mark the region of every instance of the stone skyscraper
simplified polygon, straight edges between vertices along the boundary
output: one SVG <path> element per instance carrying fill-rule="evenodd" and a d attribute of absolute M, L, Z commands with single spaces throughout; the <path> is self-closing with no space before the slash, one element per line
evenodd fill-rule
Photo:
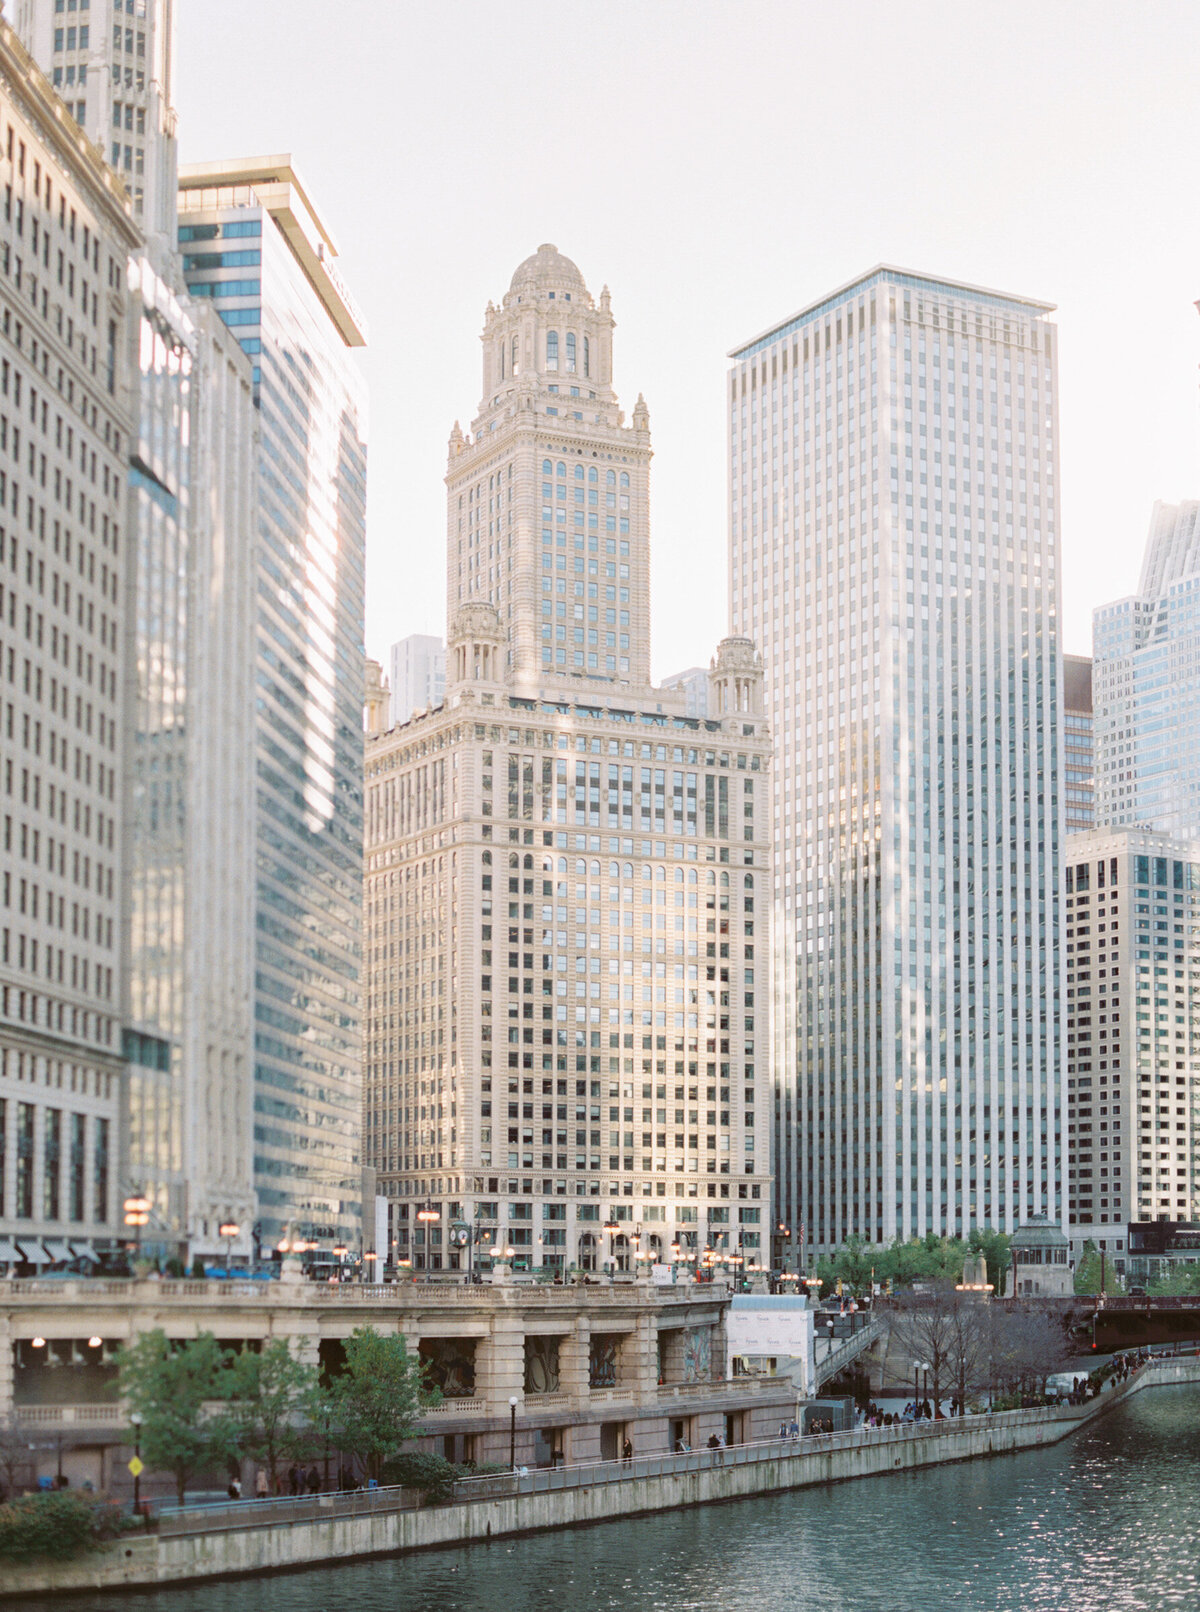
<path fill-rule="evenodd" d="M 595 303 L 576 265 L 547 245 L 519 266 L 504 301 L 485 315 L 483 397 L 469 436 L 454 426 L 448 457 L 448 647 L 445 704 L 368 740 L 366 762 L 367 1008 L 364 1154 L 390 1204 L 390 1258 L 436 1269 L 498 1256 L 545 1269 L 709 1259 L 762 1264 L 769 1253 L 767 734 L 761 706 L 761 667 L 750 642 L 726 639 L 711 670 L 707 720 L 687 715 L 684 695 L 649 685 L 649 418 L 641 398 L 626 424 L 612 388 L 612 317 L 606 290 Z"/>
<path fill-rule="evenodd" d="M 1009 1229 L 1031 1213 L 1063 1219 L 1058 887 L 1062 759 L 1058 598 L 1056 334 L 1048 304 L 881 266 L 734 350 L 729 382 L 731 627 L 762 645 L 773 739 L 777 1217 L 821 1250 L 855 1233 L 876 1241 L 992 1225 Z"/>

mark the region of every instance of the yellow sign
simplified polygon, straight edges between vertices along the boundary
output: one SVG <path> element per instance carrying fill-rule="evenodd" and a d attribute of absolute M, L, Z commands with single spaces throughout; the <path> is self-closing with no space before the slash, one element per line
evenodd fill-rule
<path fill-rule="evenodd" d="M 128 1469 L 132 1476 L 136 1478 L 144 1471 L 144 1464 L 139 1457 L 135 1455 L 128 1463 Z"/>

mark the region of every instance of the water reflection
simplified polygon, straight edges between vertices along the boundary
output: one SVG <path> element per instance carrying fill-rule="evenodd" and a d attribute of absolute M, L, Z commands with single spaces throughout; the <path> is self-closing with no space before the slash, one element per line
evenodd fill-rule
<path fill-rule="evenodd" d="M 1200 1467 L 1196 1459 L 1200 1390 L 1183 1387 L 1145 1391 L 1082 1435 L 1047 1450 L 566 1532 L 472 1548 L 309 1571 L 302 1574 L 125 1597 L 112 1594 L 71 1599 L 77 1612 L 113 1612 L 130 1605 L 147 1612 L 272 1612 L 285 1604 L 290 1612 L 652 1612 L 977 1612 L 1154 1612 L 1200 1607 Z M 27 1612 L 50 1612 L 50 1602 L 37 1602 Z"/>

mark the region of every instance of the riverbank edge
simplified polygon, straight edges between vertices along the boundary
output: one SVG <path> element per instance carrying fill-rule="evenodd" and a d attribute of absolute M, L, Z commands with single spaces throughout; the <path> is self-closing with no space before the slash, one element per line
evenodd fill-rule
<path fill-rule="evenodd" d="M 306 1570 L 341 1560 L 402 1555 L 412 1551 L 456 1547 L 538 1532 L 604 1523 L 684 1507 L 706 1505 L 956 1461 L 1016 1452 L 1061 1441 L 1144 1387 L 1200 1382 L 1200 1355 L 1148 1367 L 1085 1407 L 1006 1413 L 1003 1418 L 969 1419 L 967 1425 L 941 1423 L 927 1436 L 893 1438 L 873 1432 L 860 1443 L 839 1443 L 837 1434 L 826 1444 L 782 1449 L 778 1457 L 739 1465 L 713 1465 L 681 1472 L 631 1477 L 588 1487 L 527 1493 L 436 1508 L 260 1527 L 234 1532 L 126 1539 L 76 1563 L 7 1565 L 0 1586 L 0 1605 L 36 1595 L 69 1595 L 100 1590 L 139 1589 Z"/>

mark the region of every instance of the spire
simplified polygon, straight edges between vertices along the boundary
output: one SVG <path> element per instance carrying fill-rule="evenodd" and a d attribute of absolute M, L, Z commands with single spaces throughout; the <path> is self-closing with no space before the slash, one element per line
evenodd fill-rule
<path fill-rule="evenodd" d="M 649 412 L 643 394 L 639 393 L 632 417 L 633 428 L 637 430 L 649 430 Z"/>

